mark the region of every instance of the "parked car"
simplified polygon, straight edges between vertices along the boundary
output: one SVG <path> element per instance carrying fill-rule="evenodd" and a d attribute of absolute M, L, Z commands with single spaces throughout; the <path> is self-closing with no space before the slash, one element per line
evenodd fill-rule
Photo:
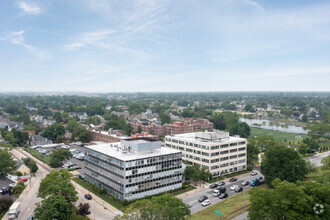
<path fill-rule="evenodd" d="M 209 198 L 205 195 L 204 195 L 202 196 L 198 199 L 199 202 L 203 202 L 205 200 Z"/>
<path fill-rule="evenodd" d="M 249 185 L 249 181 L 246 180 L 242 182 L 242 186 L 244 186 Z"/>
<path fill-rule="evenodd" d="M 212 189 L 216 188 L 218 185 L 219 184 L 214 183 L 210 185 L 209 188 Z"/>
<path fill-rule="evenodd" d="M 257 170 L 253 170 L 251 174 L 252 176 L 257 175 L 258 175 L 258 171 Z"/>
<path fill-rule="evenodd" d="M 85 176 L 81 174 L 79 174 L 78 177 L 80 179 L 85 179 Z"/>
<path fill-rule="evenodd" d="M 202 202 L 202 206 L 207 206 L 211 204 L 210 200 L 206 199 L 206 200 Z"/>
<path fill-rule="evenodd" d="M 218 186 L 222 186 L 226 184 L 225 183 L 224 181 L 220 181 L 218 184 Z"/>
<path fill-rule="evenodd" d="M 218 198 L 223 199 L 228 197 L 228 194 L 227 193 L 223 193 L 218 196 L 220 197 Z"/>
<path fill-rule="evenodd" d="M 228 181 L 230 182 L 234 182 L 237 181 L 237 178 L 232 178 Z"/>
<path fill-rule="evenodd" d="M 70 169 L 75 170 L 81 169 L 81 167 L 77 165 L 70 167 Z"/>
<path fill-rule="evenodd" d="M 28 178 L 20 178 L 19 177 L 18 182 L 27 182 L 28 180 Z"/>
<path fill-rule="evenodd" d="M 239 188 L 235 188 L 235 192 L 237 193 L 243 191 L 243 188 L 241 187 L 237 187 Z"/>
<path fill-rule="evenodd" d="M 21 160 L 23 161 L 27 158 L 24 157 L 22 157 Z"/>
<path fill-rule="evenodd" d="M 92 198 L 93 197 L 89 194 L 87 194 L 84 196 L 87 200 L 91 200 Z"/>
<path fill-rule="evenodd" d="M 16 186 L 18 184 L 16 183 L 13 183 L 9 184 L 9 187 L 13 187 L 12 188 Z"/>
<path fill-rule="evenodd" d="M 229 188 L 232 190 L 234 190 L 239 187 L 238 185 L 234 185 Z"/>

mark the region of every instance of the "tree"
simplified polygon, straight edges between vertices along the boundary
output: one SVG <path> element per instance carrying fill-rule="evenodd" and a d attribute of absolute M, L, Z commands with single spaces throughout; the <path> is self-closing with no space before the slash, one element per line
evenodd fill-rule
<path fill-rule="evenodd" d="M 12 191 L 15 196 L 18 196 L 23 192 L 26 187 L 24 184 L 24 182 L 18 182 L 16 186 L 12 189 Z"/>
<path fill-rule="evenodd" d="M 299 153 L 302 153 L 300 154 L 305 155 L 307 153 L 311 154 L 312 153 L 316 152 L 319 148 L 319 144 L 316 142 L 314 138 L 304 138 L 302 142 L 298 149 Z"/>
<path fill-rule="evenodd" d="M 308 122 L 308 117 L 305 113 L 302 117 L 302 121 L 304 122 Z"/>
<path fill-rule="evenodd" d="M 28 166 L 26 167 L 29 167 L 31 173 L 33 173 L 33 174 L 37 172 L 38 168 L 38 167 L 35 161 L 32 159 L 28 157 L 26 158 L 25 158 L 23 162 Z"/>
<path fill-rule="evenodd" d="M 141 126 L 138 126 L 137 131 L 137 133 L 141 133 L 142 131 L 142 130 Z"/>
<path fill-rule="evenodd" d="M 53 151 L 53 152 L 50 156 L 50 161 L 49 165 L 53 167 L 57 167 L 61 166 L 64 161 L 71 159 L 73 155 L 72 154 L 68 149 L 60 148 L 58 149 Z"/>
<path fill-rule="evenodd" d="M 177 220 L 183 220 L 186 216 L 190 216 L 190 210 L 188 206 L 179 199 L 170 194 L 164 194 L 164 195 L 152 197 L 150 200 L 145 199 L 139 200 L 131 204 L 125 208 L 122 216 L 115 216 L 115 220 L 133 219 L 138 220 L 166 219 Z"/>
<path fill-rule="evenodd" d="M 309 130 L 308 135 L 312 137 L 317 139 L 319 141 L 320 138 L 325 136 L 330 133 L 330 124 L 324 123 L 319 124 L 309 125 L 308 128 Z"/>
<path fill-rule="evenodd" d="M 252 104 L 251 103 L 247 103 L 244 108 L 244 111 L 249 112 L 255 112 L 255 110 Z"/>
<path fill-rule="evenodd" d="M 101 124 L 101 120 L 100 117 L 96 116 L 89 116 L 86 120 L 86 124 L 88 125 L 92 124 L 95 125 L 99 125 Z"/>
<path fill-rule="evenodd" d="M 16 165 L 16 164 L 12 157 L 10 153 L 6 152 L 8 151 L 4 149 L 0 149 L 0 176 L 6 176 L 13 170 Z"/>
<path fill-rule="evenodd" d="M 191 181 L 192 180 L 197 182 L 200 181 L 207 181 L 211 179 L 212 178 L 212 174 L 207 170 L 204 168 L 199 168 L 201 167 L 197 164 L 196 164 L 192 166 L 187 166 L 185 169 L 184 174 L 185 178 L 187 181 Z"/>
<path fill-rule="evenodd" d="M 41 182 L 39 187 L 38 196 L 44 199 L 47 198 L 52 195 L 62 195 L 69 202 L 74 202 L 78 200 L 77 193 L 74 187 L 70 181 L 71 174 L 68 171 L 64 170 L 59 171 L 55 170 L 46 175 L 46 176 Z"/>
<path fill-rule="evenodd" d="M 330 156 L 328 156 L 324 158 L 321 160 L 321 164 L 322 163 L 324 168 L 329 169 L 330 167 Z"/>
<path fill-rule="evenodd" d="M 277 144 L 277 143 L 273 136 L 268 135 L 264 135 L 257 138 L 257 145 L 259 149 L 261 152 L 265 152 L 266 150 L 272 146 L 278 145 Z"/>
<path fill-rule="evenodd" d="M 289 117 L 292 116 L 293 112 L 294 111 L 286 107 L 285 107 L 283 108 L 282 108 L 280 112 L 281 114 L 287 116 L 285 117 Z"/>
<path fill-rule="evenodd" d="M 316 187 L 321 187 L 320 184 L 308 182 L 307 184 L 300 182 L 299 184 L 290 183 L 286 181 L 281 182 L 278 178 L 272 182 L 273 190 L 262 189 L 255 187 L 249 191 L 251 204 L 248 210 L 249 212 L 248 217 L 251 219 L 319 219 L 325 216 L 328 216 L 329 210 L 327 210 L 319 216 L 314 212 L 313 208 L 315 204 L 322 201 L 322 204 L 329 206 L 329 199 L 323 199 L 327 192 L 330 193 L 329 189 L 329 185 L 322 187 L 323 192 L 312 195 L 311 192 L 319 189 Z M 308 185 L 314 186 L 313 188 L 309 187 Z M 308 187 L 306 190 L 306 184 Z"/>
<path fill-rule="evenodd" d="M 84 216 L 90 213 L 90 207 L 89 203 L 83 203 L 85 204 L 80 203 L 78 207 L 78 209 L 76 213 L 78 215 L 82 215 Z"/>
<path fill-rule="evenodd" d="M 57 123 L 54 124 L 49 126 L 45 128 L 45 129 L 41 135 L 55 142 L 56 142 L 57 138 L 60 137 L 60 139 L 62 135 L 65 134 L 65 129 L 61 124 Z"/>
<path fill-rule="evenodd" d="M 255 138 L 250 138 L 248 139 L 247 150 L 247 163 L 250 164 L 255 164 L 257 162 L 258 158 L 258 154 L 260 153 L 259 149 L 257 145 L 257 142 Z"/>
<path fill-rule="evenodd" d="M 261 170 L 265 177 L 265 182 L 270 185 L 273 180 L 277 178 L 281 180 L 286 180 L 290 182 L 295 182 L 298 180 L 303 180 L 308 172 L 309 171 L 307 165 L 306 161 L 302 158 L 300 156 L 297 152 L 292 149 L 285 146 L 280 145 L 276 145 L 268 147 L 270 148 L 265 152 L 261 165 Z"/>
<path fill-rule="evenodd" d="M 13 203 L 13 199 L 11 197 L 7 196 L 3 196 L 1 197 L 0 198 L 0 208 L 1 212 L 3 210 L 8 210 L 12 204 Z"/>
<path fill-rule="evenodd" d="M 164 125 L 162 124 L 169 123 L 167 124 L 171 123 L 171 117 L 167 114 L 165 112 L 161 112 L 159 116 L 161 120 L 161 124 Z"/>
<path fill-rule="evenodd" d="M 64 196 L 60 195 L 51 195 L 46 199 L 41 202 L 41 204 L 37 202 L 37 206 L 35 210 L 35 218 L 39 220 L 46 220 L 59 219 L 63 220 L 67 219 L 70 215 L 70 210 L 71 206 L 69 202 L 66 200 Z"/>

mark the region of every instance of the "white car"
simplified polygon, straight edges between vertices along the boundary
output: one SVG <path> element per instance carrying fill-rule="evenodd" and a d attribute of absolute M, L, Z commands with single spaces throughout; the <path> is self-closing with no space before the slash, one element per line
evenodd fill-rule
<path fill-rule="evenodd" d="M 232 190 L 236 190 L 234 189 L 238 188 L 240 187 L 238 185 L 234 185 L 229 188 Z"/>
<path fill-rule="evenodd" d="M 208 200 L 206 200 L 202 202 L 202 206 L 207 206 L 211 204 L 210 200 L 206 199 Z"/>
<path fill-rule="evenodd" d="M 14 187 L 18 184 L 16 183 L 13 183 L 9 184 L 9 187 Z"/>
<path fill-rule="evenodd" d="M 258 171 L 257 170 L 253 170 L 251 174 L 252 176 L 257 175 L 258 175 Z"/>

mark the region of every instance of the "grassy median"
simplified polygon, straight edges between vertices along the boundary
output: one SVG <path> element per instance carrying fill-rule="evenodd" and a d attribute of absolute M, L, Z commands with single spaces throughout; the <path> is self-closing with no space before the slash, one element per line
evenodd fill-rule
<path fill-rule="evenodd" d="M 49 163 L 49 157 L 48 157 L 36 150 L 31 148 L 23 148 L 24 150 L 28 152 L 33 156 L 39 160 L 47 164 Z"/>

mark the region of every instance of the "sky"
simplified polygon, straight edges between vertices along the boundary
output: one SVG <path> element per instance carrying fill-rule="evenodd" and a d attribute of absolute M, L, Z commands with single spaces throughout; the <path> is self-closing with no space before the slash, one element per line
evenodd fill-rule
<path fill-rule="evenodd" d="M 330 1 L 312 0 L 147 0 L 0 0 L 0 92 L 22 91 L 59 92 L 73 91 L 92 92 L 184 92 L 215 91 L 330 91 Z"/>

